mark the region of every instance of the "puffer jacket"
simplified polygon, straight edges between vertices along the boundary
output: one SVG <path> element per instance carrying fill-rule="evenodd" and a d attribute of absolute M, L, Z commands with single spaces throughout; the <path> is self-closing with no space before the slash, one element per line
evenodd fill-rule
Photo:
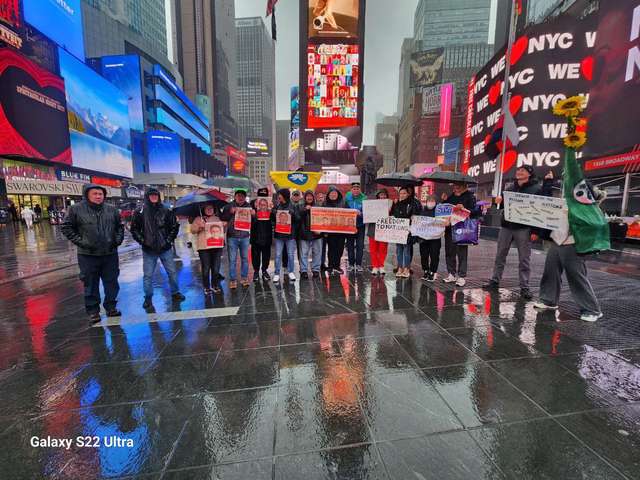
<path fill-rule="evenodd" d="M 124 237 L 124 228 L 116 208 L 108 204 L 94 205 L 87 200 L 87 192 L 91 189 L 98 188 L 104 191 L 105 197 L 107 193 L 104 187 L 94 184 L 87 184 L 83 186 L 84 200 L 70 207 L 62 225 L 61 230 L 65 237 L 78 247 L 78 254 L 96 256 L 110 255 L 117 252 L 117 247 L 122 244 Z"/>
<path fill-rule="evenodd" d="M 143 207 L 134 212 L 131 225 L 131 234 L 135 241 L 139 243 L 144 251 L 159 254 L 171 249 L 174 242 L 178 234 L 180 226 L 173 211 L 167 208 L 160 202 L 153 204 L 149 201 L 149 191 L 145 195 L 145 201 Z M 152 223 L 154 227 L 152 237 L 148 239 L 145 233 L 145 222 L 144 215 L 150 213 L 152 216 Z"/>
<path fill-rule="evenodd" d="M 311 231 L 311 210 L 306 210 L 306 199 L 305 201 L 305 205 L 299 208 L 299 219 L 298 238 L 301 240 L 310 241 L 322 238 L 322 234 Z M 311 207 L 315 206 L 315 196 L 312 190 L 307 190 L 304 195 L 304 199 L 308 194 L 314 195 L 314 200 L 310 205 Z"/>

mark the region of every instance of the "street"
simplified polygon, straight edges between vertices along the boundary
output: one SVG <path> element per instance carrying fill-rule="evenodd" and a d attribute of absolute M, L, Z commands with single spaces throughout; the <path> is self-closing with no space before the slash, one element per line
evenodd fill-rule
<path fill-rule="evenodd" d="M 391 274 L 394 249 L 388 254 L 386 278 L 363 274 L 281 283 L 260 282 L 232 291 L 204 300 L 197 261 L 181 235 L 177 243 L 179 282 L 185 301 L 172 304 L 165 273 L 160 267 L 155 279 L 155 314 L 147 315 L 142 308 L 142 255 L 128 234 L 120 251 L 120 291 L 118 307 L 124 316 L 90 327 L 84 310 L 74 248 L 52 227 L 42 223 L 33 230 L 1 228 L 0 313 L 0 462 L 3 479 L 153 478 L 290 479 L 498 479 L 628 479 L 640 477 L 640 327 L 638 323 L 639 257 L 633 250 L 589 262 L 590 276 L 605 317 L 594 324 L 583 323 L 565 285 L 558 312 L 538 313 L 518 296 L 517 253 L 512 249 L 499 292 L 479 289 L 492 272 L 496 243 L 487 239 L 470 249 L 468 282 L 466 288 L 420 281 L 417 247 L 411 279 L 397 279 Z M 531 287 L 536 295 L 544 261 L 544 252 L 533 251 Z"/>

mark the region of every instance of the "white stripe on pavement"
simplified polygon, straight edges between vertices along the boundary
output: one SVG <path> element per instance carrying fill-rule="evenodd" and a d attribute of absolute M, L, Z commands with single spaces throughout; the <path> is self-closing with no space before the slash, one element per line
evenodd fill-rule
<path fill-rule="evenodd" d="M 170 321 L 198 319 L 214 317 L 233 316 L 238 313 L 240 307 L 224 307 L 218 308 L 160 313 L 138 315 L 130 317 L 108 317 L 100 322 L 93 325 L 93 327 L 102 327 L 134 324 L 141 323 L 150 323 Z"/>

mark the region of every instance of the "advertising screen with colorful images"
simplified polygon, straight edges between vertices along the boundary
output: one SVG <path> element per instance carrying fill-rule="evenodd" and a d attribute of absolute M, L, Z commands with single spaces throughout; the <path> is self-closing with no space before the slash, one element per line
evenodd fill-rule
<path fill-rule="evenodd" d="M 149 131 L 147 134 L 147 152 L 149 168 L 149 173 L 182 173 L 181 150 L 180 137 L 176 134 L 170 132 L 160 131 Z"/>
<path fill-rule="evenodd" d="M 0 22 L 10 26 L 14 28 L 18 28 L 22 25 L 20 14 L 19 0 L 0 0 Z"/>
<path fill-rule="evenodd" d="M 24 20 L 76 57 L 84 61 L 85 57 L 84 50 L 83 30 L 81 4 L 81 0 L 23 0 Z"/>
<path fill-rule="evenodd" d="M 441 83 L 442 79 L 444 64 L 444 48 L 439 48 L 421 52 L 417 52 L 411 55 L 410 64 L 410 87 L 426 87 L 435 85 Z"/>
<path fill-rule="evenodd" d="M 140 131 L 144 131 L 144 125 L 141 72 L 140 59 L 137 55 L 120 55 L 116 56 L 105 56 L 100 59 L 100 63 L 102 76 L 124 93 L 128 98 L 128 104 L 130 124 L 131 129 Z"/>
<path fill-rule="evenodd" d="M 128 100 L 124 93 L 83 63 L 79 61 L 63 50 L 59 49 L 60 72 L 65 81 L 67 103 L 69 111 L 69 126 L 74 166 L 91 170 L 132 178 L 133 170 L 132 165 Z"/>
<path fill-rule="evenodd" d="M 320 44 L 318 45 L 309 45 L 307 49 L 308 62 L 307 89 L 308 106 L 307 111 L 307 128 L 332 128 L 358 125 L 359 89 L 359 78 L 360 74 L 358 45 L 334 44 Z"/>
<path fill-rule="evenodd" d="M 226 151 L 228 159 L 228 169 L 231 174 L 240 175 L 244 174 L 246 170 L 247 164 L 247 157 L 246 153 L 240 150 L 234 148 L 230 146 L 226 147 Z"/>
<path fill-rule="evenodd" d="M 360 10 L 359 0 L 309 0 L 308 7 L 308 38 L 333 39 L 357 39 L 359 35 L 359 8 Z"/>
<path fill-rule="evenodd" d="M 65 84 L 63 79 L 41 68 L 12 49 L 5 48 L 0 50 L 0 125 L 0 155 L 15 155 L 52 161 L 70 165 L 72 161 L 69 136 L 65 92 Z"/>
<path fill-rule="evenodd" d="M 52 167 L 6 159 L 1 159 L 0 161 L 2 176 L 7 182 L 14 181 L 28 181 L 33 180 L 55 182 L 57 179 L 55 169 Z"/>
<path fill-rule="evenodd" d="M 246 151 L 248 156 L 263 156 L 267 157 L 271 155 L 269 145 L 269 141 L 265 139 L 249 138 L 251 139 L 247 139 Z"/>
<path fill-rule="evenodd" d="M 300 108 L 299 104 L 300 100 L 300 94 L 298 85 L 290 88 L 291 113 L 291 127 L 292 129 L 300 127 Z"/>

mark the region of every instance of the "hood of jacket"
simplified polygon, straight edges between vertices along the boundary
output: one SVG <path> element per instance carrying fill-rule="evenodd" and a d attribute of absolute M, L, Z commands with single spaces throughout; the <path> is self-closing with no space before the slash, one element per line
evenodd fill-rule
<path fill-rule="evenodd" d="M 316 201 L 315 194 L 313 190 L 309 189 L 310 190 L 305 191 L 303 195 L 303 201 L 304 201 L 303 205 L 307 205 L 306 198 L 308 194 L 312 195 L 313 199 L 312 203 L 309 205 L 314 206 L 315 206 Z"/>
<path fill-rule="evenodd" d="M 157 188 L 153 187 L 147 189 L 144 195 L 144 201 L 145 207 L 150 208 L 157 208 L 161 206 L 163 206 L 162 202 L 160 198 L 160 192 Z M 149 197 L 153 194 L 157 194 L 159 199 L 157 203 L 152 203 Z"/>
<path fill-rule="evenodd" d="M 330 207 L 342 207 L 343 205 L 343 196 L 341 192 L 336 187 L 332 185 L 328 189 L 325 201 L 325 206 Z M 332 200 L 330 199 L 330 195 L 333 190 L 337 192 L 338 196 L 337 200 Z"/>
<path fill-rule="evenodd" d="M 88 195 L 89 190 L 94 189 L 98 189 L 102 190 L 105 200 L 107 197 L 107 188 L 101 185 L 92 183 L 88 183 L 88 184 L 83 185 L 82 192 L 83 198 L 89 203 L 94 205 L 90 202 L 89 202 Z"/>
<path fill-rule="evenodd" d="M 289 189 L 281 189 L 277 191 L 277 195 L 281 195 L 286 200 L 286 204 L 288 204 L 290 203 L 291 193 Z M 278 201 L 277 198 L 277 196 L 276 197 L 276 201 Z"/>

